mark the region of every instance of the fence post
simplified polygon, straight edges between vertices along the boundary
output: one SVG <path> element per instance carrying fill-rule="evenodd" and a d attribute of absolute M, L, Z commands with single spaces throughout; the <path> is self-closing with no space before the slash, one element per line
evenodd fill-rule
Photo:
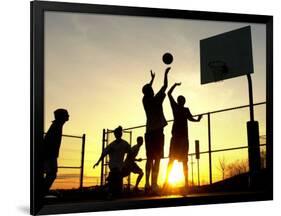
<path fill-rule="evenodd" d="M 128 184 L 127 189 L 130 190 L 131 176 L 131 174 L 129 174 L 128 179 Z M 130 131 L 130 148 L 132 145 L 132 131 Z"/>
<path fill-rule="evenodd" d="M 102 159 L 101 166 L 101 176 L 100 183 L 101 187 L 103 185 L 103 181 L 104 175 L 103 177 L 104 173 L 104 159 Z M 105 129 L 103 129 L 102 142 L 102 153 L 104 151 L 105 145 Z"/>
<path fill-rule="evenodd" d="M 199 159 L 197 159 L 197 172 L 198 182 L 198 186 L 200 186 L 200 168 L 198 167 L 200 167 L 199 163 Z"/>
<path fill-rule="evenodd" d="M 211 126 L 210 113 L 206 114 L 208 115 L 208 145 L 209 161 L 209 172 L 210 184 L 212 184 L 212 164 L 211 149 Z"/>
<path fill-rule="evenodd" d="M 194 186 L 194 181 L 193 168 L 194 163 L 193 160 L 193 155 L 191 155 L 191 167 L 192 181 L 192 186 Z"/>
<path fill-rule="evenodd" d="M 85 146 L 85 142 L 86 136 L 87 135 L 83 134 L 82 139 L 82 144 L 81 159 L 81 163 L 80 178 L 80 189 L 84 188 L 83 187 L 83 183 L 84 169 L 84 162 Z"/>

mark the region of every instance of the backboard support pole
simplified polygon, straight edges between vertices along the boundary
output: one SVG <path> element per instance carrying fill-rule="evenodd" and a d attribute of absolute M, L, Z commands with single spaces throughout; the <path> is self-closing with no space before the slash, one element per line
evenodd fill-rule
<path fill-rule="evenodd" d="M 247 127 L 248 147 L 249 171 L 250 174 L 249 179 L 249 186 L 252 188 L 256 188 L 257 185 L 258 187 L 258 181 L 257 183 L 258 178 L 257 176 L 260 170 L 260 151 L 259 130 L 259 126 L 258 121 L 254 121 L 254 116 L 253 95 L 252 84 L 251 75 L 247 74 L 249 97 L 250 121 L 247 122 Z"/>
<path fill-rule="evenodd" d="M 254 115 L 253 100 L 253 96 L 252 83 L 251 74 L 247 74 L 246 77 L 247 75 L 248 85 L 249 97 L 249 101 L 250 117 L 250 121 L 254 121 Z"/>

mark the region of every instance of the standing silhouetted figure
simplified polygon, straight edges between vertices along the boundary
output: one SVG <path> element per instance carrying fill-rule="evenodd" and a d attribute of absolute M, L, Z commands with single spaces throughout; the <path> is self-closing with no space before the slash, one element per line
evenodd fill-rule
<path fill-rule="evenodd" d="M 198 116 L 198 118 L 194 119 L 188 107 L 184 107 L 185 101 L 184 96 L 178 96 L 176 103 L 173 97 L 172 93 L 176 86 L 178 86 L 182 83 L 175 83 L 168 92 L 168 95 L 170 102 L 173 114 L 174 120 L 172 128 L 172 136 L 170 146 L 169 159 L 166 177 L 166 184 L 173 165 L 174 160 L 178 160 L 178 161 L 183 163 L 183 170 L 185 178 L 185 183 L 186 189 L 188 186 L 188 152 L 189 148 L 188 133 L 188 120 L 196 122 L 201 121 L 202 115 Z"/>
<path fill-rule="evenodd" d="M 146 165 L 146 181 L 145 188 L 147 191 L 150 187 L 150 182 L 149 182 L 151 170 L 152 170 L 151 181 L 152 190 L 157 190 L 158 188 L 157 181 L 159 169 L 160 160 L 163 156 L 164 141 L 164 137 L 163 130 L 167 123 L 163 113 L 163 109 L 162 105 L 166 95 L 165 92 L 167 88 L 168 84 L 168 78 L 167 78 L 170 67 L 168 67 L 165 72 L 164 80 L 164 84 L 155 96 L 152 87 L 155 75 L 151 70 L 151 82 L 143 86 L 142 91 L 144 95 L 143 100 L 142 100 L 147 119 L 146 124 L 145 143 L 147 160 Z"/>
<path fill-rule="evenodd" d="M 69 120 L 69 115 L 66 109 L 58 109 L 54 111 L 54 115 L 55 119 L 52 123 L 44 138 L 43 144 L 44 152 L 44 194 L 46 194 L 49 190 L 57 176 L 57 170 L 58 166 L 57 163 L 57 159 L 59 156 L 59 151 L 61 143 L 63 126 L 65 122 Z"/>
<path fill-rule="evenodd" d="M 101 161 L 106 155 L 109 155 L 109 165 L 110 171 L 109 175 L 107 179 L 109 188 L 109 195 L 113 195 L 115 196 L 120 194 L 122 190 L 122 172 L 123 162 L 125 154 L 130 152 L 130 145 L 126 141 L 122 139 L 122 127 L 120 126 L 114 130 L 114 135 L 116 139 L 112 142 L 105 148 L 96 164 L 95 164 L 93 168 L 95 168 Z"/>
<path fill-rule="evenodd" d="M 138 179 L 137 177 L 136 184 L 134 190 L 137 191 L 138 191 L 138 186 L 143 176 L 143 172 L 141 168 L 136 164 L 136 161 L 142 161 L 142 159 L 136 159 L 136 155 L 137 156 L 141 146 L 142 146 L 143 142 L 143 138 L 140 136 L 138 137 L 137 138 L 137 144 L 132 147 L 130 152 L 127 156 L 124 163 L 122 171 L 122 176 L 124 177 L 129 176 L 131 172 L 134 173 L 138 174 Z"/>

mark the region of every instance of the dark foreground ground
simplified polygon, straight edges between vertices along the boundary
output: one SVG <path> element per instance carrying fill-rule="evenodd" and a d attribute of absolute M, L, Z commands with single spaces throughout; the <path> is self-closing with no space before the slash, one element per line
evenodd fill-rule
<path fill-rule="evenodd" d="M 117 199 L 109 200 L 90 200 L 70 202 L 62 202 L 44 205 L 39 214 L 50 214 L 76 212 L 103 211 L 114 210 L 131 209 L 146 208 L 163 207 L 176 206 L 199 205 L 205 204 L 224 203 L 254 201 L 268 200 L 272 199 L 270 195 L 262 191 L 250 192 L 246 192 L 236 191 L 238 192 L 216 193 L 205 193 L 189 194 L 184 196 L 180 195 L 144 196 L 136 197 L 125 197 Z"/>
<path fill-rule="evenodd" d="M 219 203 L 240 202 L 248 201 L 271 200 L 272 198 L 272 193 L 267 189 L 269 188 L 266 181 L 262 175 L 259 179 L 259 182 L 255 188 L 249 188 L 249 181 L 248 174 L 242 174 L 226 180 L 209 185 L 198 187 L 193 187 L 189 189 L 187 193 L 180 188 L 172 189 L 165 191 L 166 192 L 160 190 L 158 193 L 146 193 L 142 190 L 138 192 L 125 190 L 119 197 L 109 198 L 104 188 L 98 187 L 85 188 L 82 190 L 62 190 L 54 192 L 60 195 L 55 198 L 45 198 L 45 204 L 39 214 L 49 214 L 75 212 L 99 211 L 123 209 L 152 208 L 155 207 L 180 206 L 185 205 L 195 205 Z"/>

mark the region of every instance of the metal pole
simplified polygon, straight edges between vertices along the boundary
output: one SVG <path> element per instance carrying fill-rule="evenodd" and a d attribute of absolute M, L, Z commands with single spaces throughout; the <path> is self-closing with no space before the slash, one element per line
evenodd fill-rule
<path fill-rule="evenodd" d="M 84 169 L 84 163 L 85 147 L 85 142 L 86 136 L 84 133 L 82 136 L 82 144 L 81 159 L 81 164 L 80 179 L 80 189 L 84 188 L 83 187 L 83 183 Z"/>
<path fill-rule="evenodd" d="M 128 179 L 128 187 L 127 185 L 128 190 L 130 190 L 131 176 L 131 174 L 129 174 Z M 128 132 L 130 133 L 130 146 L 132 146 L 132 131 Z"/>
<path fill-rule="evenodd" d="M 101 176 L 100 183 L 101 187 L 103 185 L 103 181 L 104 175 L 103 177 L 104 173 L 104 159 L 102 159 L 101 166 Z M 105 136 L 106 132 L 105 134 L 105 129 L 103 129 L 102 142 L 102 153 L 104 151 L 105 145 L 105 139 L 106 141 Z"/>
<path fill-rule="evenodd" d="M 211 126 L 210 117 L 210 113 L 207 114 L 208 118 L 208 145 L 209 161 L 209 172 L 210 184 L 212 184 L 212 165 L 211 150 Z"/>
<path fill-rule="evenodd" d="M 254 121 L 254 114 L 253 101 L 253 97 L 252 82 L 251 75 L 249 74 L 247 74 L 248 85 L 249 95 L 249 103 L 250 117 L 250 121 Z"/>
<path fill-rule="evenodd" d="M 193 154 L 191 157 L 191 163 L 192 177 L 192 186 L 194 186 L 194 182 L 193 173 L 193 163 L 194 165 L 193 158 Z"/>
<path fill-rule="evenodd" d="M 103 176 L 104 182 L 105 183 L 106 178 L 108 175 L 109 161 L 109 157 L 107 154 L 104 158 L 104 172 Z M 105 138 L 106 136 L 105 140 L 105 144 L 104 149 L 107 148 L 109 140 L 109 134 L 113 132 L 113 131 L 108 130 L 110 129 L 106 129 L 106 133 Z"/>
<path fill-rule="evenodd" d="M 247 126 L 248 146 L 248 156 L 250 176 L 249 180 L 249 186 L 251 187 L 255 187 L 256 183 L 257 181 L 258 183 L 258 174 L 260 170 L 260 148 L 259 125 L 258 121 L 254 121 L 254 116 L 253 95 L 252 84 L 251 75 L 247 74 L 248 85 L 249 95 L 249 105 L 250 117 L 250 121 L 247 122 Z"/>
<path fill-rule="evenodd" d="M 199 163 L 199 159 L 197 159 L 197 163 L 198 173 L 198 186 L 200 186 L 200 176 Z"/>

